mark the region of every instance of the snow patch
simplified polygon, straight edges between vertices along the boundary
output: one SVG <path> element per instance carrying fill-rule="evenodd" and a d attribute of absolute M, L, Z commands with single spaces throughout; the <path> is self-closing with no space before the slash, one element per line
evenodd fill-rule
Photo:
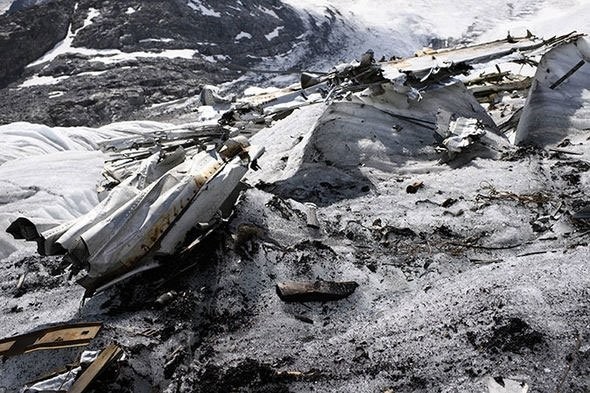
<path fill-rule="evenodd" d="M 76 74 L 57 77 L 49 76 L 40 76 L 37 74 L 25 81 L 16 88 L 18 89 L 31 87 L 35 86 L 50 85 L 54 85 L 59 83 L 71 77 L 76 76 L 95 76 L 103 74 L 107 72 L 107 70 L 100 71 L 91 71 L 83 72 Z"/>
<path fill-rule="evenodd" d="M 71 45 L 75 36 L 72 30 L 72 25 L 70 24 L 66 38 L 58 43 L 50 50 L 37 60 L 27 65 L 27 68 L 39 65 L 48 62 L 53 61 L 57 57 L 62 54 L 68 53 L 68 51 L 72 48 Z"/>
<path fill-rule="evenodd" d="M 271 41 L 273 39 L 278 37 L 280 32 L 280 31 L 284 29 L 284 26 L 277 26 L 273 31 L 268 34 L 265 35 L 265 38 L 269 41 Z"/>
<path fill-rule="evenodd" d="M 97 56 L 90 59 L 90 61 L 95 61 L 107 64 L 112 64 L 129 60 L 134 60 L 138 58 L 167 58 L 171 59 L 176 58 L 192 59 L 197 52 L 199 51 L 191 49 L 173 49 L 169 50 L 165 50 L 161 52 L 130 52 L 130 53 L 118 51 L 114 53 L 110 50 L 104 50 L 104 52 L 100 50 L 96 50 L 94 54 Z"/>
<path fill-rule="evenodd" d="M 129 15 L 134 13 L 137 11 L 132 7 L 128 7 L 125 13 Z"/>
<path fill-rule="evenodd" d="M 271 87 L 263 88 L 255 86 L 251 86 L 247 88 L 243 91 L 244 96 L 252 96 L 257 95 L 268 94 L 276 92 L 280 90 L 280 89 L 275 87 Z"/>
<path fill-rule="evenodd" d="M 199 12 L 205 16 L 217 17 L 221 17 L 221 14 L 203 5 L 201 1 L 197 0 L 190 0 L 187 4 L 188 6 L 194 10 Z"/>
<path fill-rule="evenodd" d="M 64 95 L 66 93 L 62 91 L 52 91 L 54 92 L 50 92 L 48 95 L 49 98 L 56 98 Z"/>
<path fill-rule="evenodd" d="M 159 42 L 166 43 L 174 41 L 174 39 L 170 38 L 149 38 L 145 39 L 139 40 L 139 43 L 151 43 L 151 42 L 155 43 Z"/>
<path fill-rule="evenodd" d="M 246 32 L 242 31 L 240 33 L 236 35 L 235 40 L 237 41 L 243 39 L 251 39 L 252 37 L 252 35 Z"/>
<path fill-rule="evenodd" d="M 272 10 L 261 6 L 256 7 L 262 12 L 271 16 L 277 19 L 280 19 L 278 15 Z"/>
<path fill-rule="evenodd" d="M 197 118 L 199 122 L 203 122 L 207 121 L 218 120 L 222 114 L 212 106 L 205 105 L 202 105 L 197 108 Z"/>
<path fill-rule="evenodd" d="M 91 25 L 94 18 L 95 18 L 100 15 L 100 11 L 94 8 L 89 8 L 87 17 L 85 19 L 82 27 L 75 32 L 76 34 L 81 30 Z"/>
<path fill-rule="evenodd" d="M 0 0 L 0 15 L 4 14 L 10 7 L 13 1 L 14 0 Z"/>
<path fill-rule="evenodd" d="M 18 88 L 25 88 L 35 86 L 48 85 L 52 85 L 57 84 L 64 80 L 69 78 L 69 76 L 54 77 L 50 76 L 43 76 L 35 75 L 18 86 Z"/>

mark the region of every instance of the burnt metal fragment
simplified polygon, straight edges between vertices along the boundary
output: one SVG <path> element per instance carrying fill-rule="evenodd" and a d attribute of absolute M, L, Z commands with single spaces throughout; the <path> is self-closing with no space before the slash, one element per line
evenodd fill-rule
<path fill-rule="evenodd" d="M 112 344 L 102 350 L 96 359 L 82 374 L 74 383 L 68 391 L 68 393 L 81 393 L 85 391 L 94 380 L 101 373 L 110 365 L 120 359 L 124 354 L 122 349 L 118 345 Z"/>
<path fill-rule="evenodd" d="M 289 302 L 324 301 L 339 300 L 350 296 L 359 285 L 355 281 L 338 282 L 318 280 L 319 281 L 289 282 L 280 283 L 276 285 L 277 294 L 282 301 Z"/>
<path fill-rule="evenodd" d="M 98 322 L 90 323 L 78 323 L 51 327 L 0 340 L 0 355 L 8 356 L 12 356 L 45 349 L 55 349 L 89 345 L 88 344 L 96 336 L 102 327 L 102 323 Z"/>
<path fill-rule="evenodd" d="M 406 192 L 409 193 L 413 194 L 417 192 L 417 191 L 424 186 L 423 181 L 414 181 L 414 182 L 406 187 Z"/>

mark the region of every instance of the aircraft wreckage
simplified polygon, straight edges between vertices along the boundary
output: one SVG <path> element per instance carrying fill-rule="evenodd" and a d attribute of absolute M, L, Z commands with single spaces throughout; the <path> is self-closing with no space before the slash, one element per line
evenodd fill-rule
<path fill-rule="evenodd" d="M 323 140 L 333 148 L 322 152 L 326 161 L 339 156 L 341 165 L 358 168 L 358 152 L 350 145 L 346 151 L 335 142 L 341 133 L 364 134 L 369 127 L 376 137 L 388 141 L 386 151 L 374 151 L 374 157 L 365 157 L 365 163 L 370 166 L 372 161 L 383 170 L 399 172 L 446 164 L 457 165 L 476 156 L 496 157 L 512 145 L 505 134 L 512 130 L 515 143 L 554 146 L 566 139 L 586 138 L 590 123 L 590 46 L 584 36 L 574 33 L 545 40 L 530 35 L 451 49 L 425 50 L 410 58 L 376 62 L 368 51 L 361 61 L 338 65 L 329 73 L 320 75 L 303 73 L 300 84 L 270 93 L 247 97 L 233 103 L 216 124 L 205 124 L 138 135 L 102 142 L 101 149 L 110 155 L 101 192 L 106 195 L 100 204 L 84 216 L 42 232 L 27 218 L 18 218 L 7 230 L 16 238 L 36 241 L 41 255 L 64 254 L 74 273 L 84 269 L 87 275 L 79 280 L 89 295 L 136 273 L 166 262 L 164 257 L 180 253 L 198 243 L 223 216 L 219 211 L 235 202 L 240 182 L 250 166 L 254 168 L 264 148 L 250 145 L 247 136 L 277 120 L 286 119 L 284 128 L 304 126 L 288 118 L 299 107 L 320 104 L 307 144 Z M 524 106 L 512 112 L 508 121 L 498 125 L 493 115 L 494 101 L 501 92 L 521 92 Z M 276 180 L 299 175 L 288 166 L 276 173 Z M 292 156 L 313 166 L 313 157 L 305 159 L 306 152 L 294 152 Z M 513 71 L 520 68 L 532 69 L 528 76 Z M 220 96 L 213 90 L 206 103 Z M 492 103 L 487 112 L 481 103 Z"/>

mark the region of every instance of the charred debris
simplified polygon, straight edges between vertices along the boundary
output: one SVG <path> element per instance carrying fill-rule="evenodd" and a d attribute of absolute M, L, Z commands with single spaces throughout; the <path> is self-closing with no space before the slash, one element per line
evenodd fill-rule
<path fill-rule="evenodd" d="M 372 51 L 365 53 L 360 60 L 335 66 L 331 72 L 323 74 L 302 73 L 300 84 L 236 100 L 222 95 L 216 87 L 204 87 L 201 99 L 203 104 L 224 108 L 218 122 L 183 125 L 163 131 L 142 133 L 103 142 L 100 147 L 109 157 L 99 191 L 102 201 L 87 214 L 71 222 L 41 229 L 25 217 L 18 219 L 7 229 L 15 238 L 36 241 L 40 255 L 63 255 L 63 264 L 86 290 L 85 297 L 89 297 L 137 274 L 159 267 L 171 271 L 171 279 L 193 265 L 204 239 L 224 233 L 220 229 L 228 221 L 243 189 L 254 186 L 241 181 L 248 172 L 258 170 L 258 162 L 266 147 L 251 144 L 249 138 L 277 121 L 287 121 L 298 108 L 321 104 L 327 109 L 315 122 L 326 127 L 344 122 L 361 127 L 364 120 L 378 112 L 380 125 L 399 141 L 401 152 L 393 151 L 393 165 L 397 156 L 428 156 L 430 166 L 461 166 L 476 157 L 499 158 L 522 154 L 530 145 L 552 154 L 588 156 L 582 142 L 587 140 L 590 127 L 590 43 L 584 35 L 572 34 L 543 40 L 530 34 L 486 43 L 439 50 L 426 49 L 412 57 L 387 61 L 375 61 Z M 100 329 L 100 324 L 64 325 L 0 341 L 0 355 L 15 356 L 30 351 L 88 344 Z M 66 371 L 49 376 L 49 386 L 67 386 L 70 392 L 83 392 L 101 372 L 124 358 L 122 346 L 111 344 L 88 360 L 79 360 Z M 295 281 L 276 283 L 277 295 L 286 302 L 325 301 L 342 299 L 351 295 L 359 285 L 351 281 L 319 281 Z M 311 232 L 321 230 L 322 224 L 316 212 L 324 200 L 299 198 L 305 208 L 302 214 Z M 247 255 L 247 243 L 254 238 L 264 240 L 264 235 L 257 227 L 241 227 L 235 238 L 237 247 Z M 501 198 L 513 198 L 524 203 L 542 203 L 543 195 L 522 196 L 490 189 L 484 197 L 488 202 Z M 583 223 L 589 218 L 588 207 L 580 206 L 570 217 Z M 170 290 L 155 302 L 161 307 L 182 294 Z M 417 193 L 425 185 L 418 179 L 407 186 L 407 193 Z M 489 383 L 490 392 L 500 391 L 506 381 L 494 380 Z M 457 201 L 449 199 L 442 203 L 449 207 Z M 278 202 L 272 208 L 280 211 L 283 198 Z M 279 249 L 286 248 L 286 244 L 269 244 Z"/>

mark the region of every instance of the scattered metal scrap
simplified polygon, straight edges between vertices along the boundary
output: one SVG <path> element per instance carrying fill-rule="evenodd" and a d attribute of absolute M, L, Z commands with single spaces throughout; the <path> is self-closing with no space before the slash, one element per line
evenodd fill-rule
<path fill-rule="evenodd" d="M 455 116 L 445 111 L 440 111 L 437 115 L 437 124 L 436 133 L 442 138 L 441 145 L 441 150 L 445 151 L 449 158 L 453 158 L 458 153 L 460 153 L 472 145 L 482 137 L 486 135 L 486 128 L 480 120 L 472 118 L 458 117 L 454 118 Z"/>
<path fill-rule="evenodd" d="M 590 43 L 587 38 L 578 35 L 573 37 L 560 45 L 554 47 L 543 56 L 540 62 L 516 131 L 515 144 L 531 144 L 544 147 L 549 146 L 554 146 L 568 137 L 572 142 L 576 137 L 585 142 L 590 125 L 590 65 L 586 64 L 590 59 Z"/>
<path fill-rule="evenodd" d="M 482 199 L 490 200 L 497 199 L 510 200 L 522 203 L 530 203 L 543 204 L 549 202 L 552 198 L 541 192 L 537 192 L 529 194 L 516 194 L 512 192 L 508 191 L 500 191 L 495 188 L 491 183 L 486 182 L 481 185 L 481 189 L 487 191 L 487 194 L 477 194 L 475 198 L 479 200 Z"/>
<path fill-rule="evenodd" d="M 276 285 L 276 290 L 280 299 L 286 302 L 299 302 L 320 301 L 339 300 L 348 297 L 355 291 L 358 286 L 356 282 L 352 281 L 340 282 L 327 281 L 319 280 L 320 281 L 298 282 L 284 282 Z"/>
<path fill-rule="evenodd" d="M 437 50 L 428 50 L 414 57 L 387 62 L 383 66 L 384 76 L 389 79 L 395 79 L 401 74 L 411 74 L 414 79 L 423 83 L 434 78 L 439 79 L 439 74 L 444 73 L 454 75 L 468 69 L 473 65 L 487 63 L 501 59 L 515 59 L 521 61 L 527 60 L 527 55 L 536 55 L 556 46 L 575 41 L 581 35 L 574 32 L 565 35 L 544 40 L 529 34 L 524 37 L 508 37 L 504 39 L 476 45 L 467 45 L 463 47 Z"/>
<path fill-rule="evenodd" d="M 65 369 L 55 372 L 36 381 L 28 383 L 22 391 L 28 393 L 43 391 L 44 392 L 56 392 L 79 393 L 85 392 L 99 375 L 115 362 L 123 359 L 124 353 L 122 349 L 116 344 L 111 344 L 101 351 L 86 351 L 81 354 L 78 362 L 66 366 Z"/>
<path fill-rule="evenodd" d="M 411 194 L 415 194 L 418 190 L 424 187 L 424 185 L 423 181 L 419 180 L 417 180 L 413 182 L 406 187 L 406 192 Z"/>
<path fill-rule="evenodd" d="M 0 340 L 0 355 L 9 356 L 13 356 L 39 350 L 64 348 L 82 346 L 88 345 L 91 340 L 96 336 L 102 327 L 102 323 L 98 322 L 91 323 L 78 323 L 56 326 L 43 329 L 17 336 Z"/>
<path fill-rule="evenodd" d="M 110 140 L 101 144 L 101 149 L 111 155 L 105 169 L 104 191 L 109 191 L 100 204 L 83 217 L 40 233 L 32 222 L 21 216 L 7 230 L 16 237 L 37 241 L 42 255 L 66 254 L 65 259 L 71 263 L 73 274 L 85 268 L 88 275 L 79 281 L 90 295 L 139 272 L 158 266 L 163 258 L 192 248 L 212 231 L 221 220 L 219 211 L 226 200 L 234 200 L 241 179 L 249 168 L 257 168 L 257 160 L 263 150 L 250 145 L 245 136 L 302 106 L 323 102 L 330 104 L 330 109 L 319 118 L 315 127 L 330 132 L 345 123 L 361 130 L 362 116 L 368 114 L 376 118 L 374 126 L 389 137 L 402 140 L 389 154 L 398 154 L 401 162 L 418 154 L 443 153 L 449 160 L 461 155 L 467 159 L 483 151 L 488 156 L 497 156 L 509 143 L 487 112 L 479 104 L 474 93 L 482 98 L 507 89 L 527 90 L 530 81 L 501 70 L 497 64 L 508 61 L 532 65 L 543 55 L 520 119 L 514 118 L 507 127 L 517 124 L 516 142 L 541 141 L 556 132 L 564 132 L 573 127 L 577 131 L 590 129 L 587 94 L 590 67 L 585 66 L 590 54 L 587 40 L 578 34 L 572 33 L 544 41 L 530 34 L 487 43 L 433 51 L 427 50 L 412 57 L 386 62 L 375 62 L 371 51 L 366 52 L 359 61 L 337 65 L 325 75 L 302 74 L 300 84 L 239 100 L 215 124 L 192 124 Z M 518 195 L 489 188 L 483 199 L 510 199 L 525 203 L 548 201 L 545 195 Z M 205 103 L 231 100 L 209 87 L 202 96 Z M 307 224 L 317 228 L 319 224 L 310 207 Z M 497 72 L 481 72 L 483 65 L 495 67 Z M 331 289 L 320 283 L 320 290 Z"/>
<path fill-rule="evenodd" d="M 81 353 L 77 361 L 66 365 L 62 369 L 52 372 L 26 384 L 26 385 L 21 391 L 21 393 L 49 392 L 67 392 L 72 386 L 83 369 L 87 368 L 89 364 L 96 360 L 100 351 L 87 350 Z"/>
<path fill-rule="evenodd" d="M 114 188 L 103 201 L 87 214 L 73 221 L 53 228 L 43 233 L 38 233 L 33 223 L 21 217 L 7 229 L 17 238 L 38 241 L 40 254 L 51 255 L 66 252 L 65 259 L 71 263 L 74 272 L 87 268 L 88 274 L 78 281 L 87 291 L 88 296 L 132 275 L 157 266 L 159 258 L 179 252 L 187 240 L 186 235 L 189 230 L 196 227 L 200 229 L 195 237 L 200 233 L 208 233 L 208 228 L 218 222 L 221 216 L 218 212 L 227 200 L 234 195 L 240 181 L 249 168 L 262 153 L 263 149 L 251 146 L 245 137 L 230 138 L 218 147 L 203 151 L 194 146 L 194 152 L 186 155 L 186 150 L 179 150 L 186 141 L 186 134 L 179 139 L 164 132 L 165 139 L 177 149 L 163 159 L 159 150 L 146 158 L 140 158 L 139 168 Z M 133 145 L 132 139 L 124 138 L 104 144 L 106 148 L 121 152 Z M 152 134 L 138 139 L 141 145 L 151 143 Z M 124 155 L 118 159 L 136 161 L 137 157 L 128 158 Z"/>
<path fill-rule="evenodd" d="M 97 358 L 90 365 L 80 376 L 74 383 L 68 391 L 68 393 L 81 393 L 85 391 L 93 381 L 97 377 L 109 366 L 115 362 L 121 359 L 124 354 L 123 350 L 118 346 L 114 344 L 111 344 L 101 351 Z"/>

